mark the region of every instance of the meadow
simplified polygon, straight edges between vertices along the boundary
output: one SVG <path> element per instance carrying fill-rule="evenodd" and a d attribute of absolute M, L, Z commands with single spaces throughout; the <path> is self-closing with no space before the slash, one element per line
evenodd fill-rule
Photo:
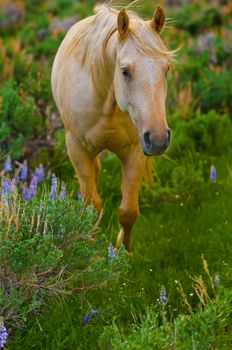
<path fill-rule="evenodd" d="M 132 253 L 129 257 L 123 246 L 118 249 L 114 248 L 119 229 L 117 212 L 120 201 L 120 163 L 115 155 L 106 151 L 102 156 L 102 167 L 99 182 L 100 193 L 104 203 L 103 217 L 97 222 L 94 207 L 84 209 L 78 183 L 66 152 L 63 128 L 51 94 L 50 77 L 53 59 L 59 45 L 70 25 L 92 13 L 95 1 L 54 0 L 42 1 L 17 0 L 9 3 L 0 0 L 0 159 L 1 167 L 0 232 L 0 347 L 8 349 L 110 349 L 166 349 L 181 350 L 232 349 L 232 200 L 232 84 L 232 4 L 228 1 L 166 1 L 164 6 L 169 22 L 161 37 L 170 49 L 181 47 L 168 78 L 167 112 L 169 125 L 172 130 L 172 142 L 166 155 L 153 158 L 154 182 L 151 186 L 144 181 L 140 195 L 140 214 L 133 232 Z M 136 11 L 147 18 L 153 14 L 154 2 L 147 0 L 134 7 Z"/>

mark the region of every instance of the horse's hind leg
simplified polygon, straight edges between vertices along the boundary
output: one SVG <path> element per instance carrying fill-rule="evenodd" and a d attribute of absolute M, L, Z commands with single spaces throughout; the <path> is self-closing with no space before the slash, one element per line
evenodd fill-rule
<path fill-rule="evenodd" d="M 139 146 L 135 146 L 130 152 L 125 152 L 118 154 L 119 157 L 122 163 L 122 200 L 119 209 L 119 221 L 122 227 L 122 228 L 118 236 L 117 244 L 124 243 L 126 249 L 130 252 L 131 246 L 131 231 L 139 213 L 138 197 L 142 179 L 145 171 L 146 158 L 143 154 Z"/>
<path fill-rule="evenodd" d="M 95 155 L 89 154 L 82 146 L 78 144 L 75 137 L 68 131 L 66 134 L 66 142 L 68 154 L 76 172 L 80 185 L 81 196 L 82 195 L 84 199 L 85 205 L 93 204 L 99 213 L 100 213 L 102 209 L 102 205 L 101 200 L 97 191 L 97 174 L 99 170 L 99 164 L 98 160 Z"/>

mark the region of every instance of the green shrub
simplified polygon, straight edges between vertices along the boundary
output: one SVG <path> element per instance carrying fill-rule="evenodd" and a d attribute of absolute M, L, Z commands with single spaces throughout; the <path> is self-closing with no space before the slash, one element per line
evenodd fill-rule
<path fill-rule="evenodd" d="M 232 70 L 227 69 L 219 72 L 215 72 L 210 70 L 202 70 L 202 74 L 200 79 L 193 83 L 193 96 L 197 99 L 198 97 L 198 104 L 203 112 L 206 112 L 212 109 L 216 110 L 219 112 L 232 112 L 232 106 L 231 102 L 232 92 L 232 87 L 231 83 L 232 77 Z"/>
<path fill-rule="evenodd" d="M 112 280 L 116 282 L 118 277 L 127 269 L 126 256 L 123 248 L 118 251 L 111 260 L 108 256 L 107 241 L 105 235 L 100 235 L 96 240 L 92 237 L 100 232 L 98 228 L 93 226 L 97 216 L 91 206 L 84 210 L 82 201 L 78 202 L 67 197 L 60 199 L 51 199 L 45 194 L 41 198 L 35 197 L 31 200 L 25 201 L 21 200 L 17 192 L 6 195 L 2 194 L 0 204 L 0 235 L 1 239 L 0 256 L 1 275 L 0 282 L 0 294 L 1 316 L 14 328 L 24 324 L 31 312 L 39 312 L 49 296 L 54 295 L 59 295 L 63 296 L 78 293 L 85 292 L 89 289 L 101 288 Z"/>
<path fill-rule="evenodd" d="M 222 11 L 220 6 L 203 3 L 205 4 L 203 5 L 197 1 L 192 1 L 194 2 L 186 4 L 179 9 L 175 14 L 175 18 L 177 18 L 176 26 L 181 29 L 189 31 L 193 36 L 205 29 L 214 26 L 214 25 L 219 26 L 223 24 L 224 18 Z"/>
<path fill-rule="evenodd" d="M 187 121 L 181 121 L 177 114 L 172 120 L 173 126 L 173 141 L 171 146 L 169 155 L 176 158 L 185 155 L 187 150 L 187 152 L 192 151 L 214 155 L 220 155 L 231 151 L 232 145 L 230 134 L 232 131 L 232 125 L 231 120 L 228 115 L 225 114 L 221 115 L 214 111 L 211 111 L 206 114 L 201 114 L 199 111 L 192 114 L 192 118 Z"/>
<path fill-rule="evenodd" d="M 5 154 L 11 154 L 12 158 L 16 159 L 23 155 L 23 140 L 35 138 L 36 133 L 41 129 L 41 119 L 39 114 L 33 97 L 23 94 L 20 89 L 13 80 L 10 80 L 4 84 L 0 90 L 0 93 L 2 104 L 0 111 L 0 117 L 1 121 L 0 128 L 0 147 Z"/>

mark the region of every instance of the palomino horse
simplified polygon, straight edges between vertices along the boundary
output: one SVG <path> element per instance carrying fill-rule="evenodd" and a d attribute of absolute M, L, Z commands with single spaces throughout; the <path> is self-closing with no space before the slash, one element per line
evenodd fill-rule
<path fill-rule="evenodd" d="M 79 22 L 70 29 L 63 41 L 56 55 L 52 72 L 52 87 L 54 97 L 66 130 L 66 142 L 68 154 L 73 165 L 80 183 L 80 190 L 87 204 L 92 203 L 101 213 L 102 205 L 97 189 L 97 177 L 99 169 L 98 155 L 102 150 L 107 149 L 117 154 L 122 163 L 122 199 L 119 210 L 119 221 L 122 228 L 119 234 L 118 240 L 123 242 L 127 250 L 130 251 L 131 231 L 139 212 L 138 195 L 142 179 L 147 167 L 148 156 L 162 154 L 167 148 L 170 142 L 170 131 L 166 122 L 165 103 L 167 92 L 167 75 L 172 59 L 172 52 L 167 50 L 159 35 L 165 25 L 165 16 L 162 8 L 158 5 L 151 21 L 145 21 L 132 12 L 125 9 L 119 11 L 107 5 L 99 5 L 94 15 Z"/>

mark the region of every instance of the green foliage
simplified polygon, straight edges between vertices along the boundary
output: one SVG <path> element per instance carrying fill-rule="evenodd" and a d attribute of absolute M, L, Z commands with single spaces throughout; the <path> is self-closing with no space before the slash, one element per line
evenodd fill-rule
<path fill-rule="evenodd" d="M 204 3 L 204 7 L 199 1 L 194 1 L 191 3 L 189 3 L 182 7 L 181 7 L 179 11 L 174 14 L 177 19 L 177 27 L 188 31 L 192 34 L 195 35 L 200 32 L 204 29 L 209 28 L 215 25 L 218 26 L 222 25 L 225 19 L 222 13 L 221 7 L 215 4 L 211 5 L 209 2 L 208 4 Z"/>
<path fill-rule="evenodd" d="M 21 93 L 20 89 L 13 80 L 9 80 L 0 90 L 0 93 L 2 104 L 0 111 L 0 117 L 1 121 L 0 130 L 0 145 L 3 152 L 11 154 L 12 158 L 19 158 L 22 154 L 23 150 L 22 149 L 24 139 L 30 139 L 35 136 L 35 132 L 40 129 L 40 125 L 39 116 L 36 107 L 35 102 L 33 97 L 29 96 L 25 96 Z"/>
<path fill-rule="evenodd" d="M 126 268 L 127 264 L 124 249 L 120 250 L 110 262 L 107 255 L 107 238 L 103 235 L 95 241 L 92 236 L 97 234 L 97 228 L 93 226 L 93 221 L 97 218 L 93 208 L 88 207 L 85 211 L 81 202 L 77 202 L 69 198 L 51 200 L 46 194 L 39 199 L 35 198 L 29 201 L 21 201 L 16 194 L 6 196 L 2 195 L 1 200 L 0 235 L 1 239 L 0 256 L 1 273 L 0 284 L 0 299 L 2 315 L 12 327 L 23 325 L 32 311 L 38 312 L 46 301 L 49 295 L 68 295 L 94 288 L 101 288 L 112 279 L 116 280 Z"/>
<path fill-rule="evenodd" d="M 192 152 L 199 152 L 203 154 L 206 154 L 210 152 L 210 154 L 216 156 L 224 154 L 224 152 L 230 152 L 232 145 L 230 134 L 232 131 L 231 121 L 228 115 L 222 115 L 212 110 L 206 114 L 196 113 L 192 113 L 192 118 L 186 122 L 181 120 L 178 113 L 171 122 L 172 122 L 174 131 L 173 142 L 170 148 L 169 156 L 177 158 L 182 157 L 186 155 L 186 149 L 187 153 Z M 228 131 L 228 133 L 224 131 Z"/>
<path fill-rule="evenodd" d="M 177 317 L 173 323 L 169 323 L 165 317 L 163 322 L 160 326 L 158 314 L 155 310 L 148 310 L 146 314 L 139 323 L 131 327 L 129 334 L 122 334 L 120 330 L 115 324 L 105 327 L 99 341 L 100 349 L 119 349 L 132 350 L 146 349 L 150 350 L 155 349 L 159 350 L 164 349 L 204 349 L 227 349 L 231 347 L 231 338 L 232 332 L 231 328 L 232 308 L 231 309 L 232 295 L 231 290 L 227 289 L 222 289 L 215 299 L 211 300 L 204 309 L 198 308 L 195 313 L 188 315 L 181 315 Z"/>
<path fill-rule="evenodd" d="M 204 79 L 198 80 L 193 85 L 193 92 L 196 99 L 200 94 L 201 98 L 199 104 L 203 112 L 208 111 L 211 109 L 219 110 L 217 111 L 222 112 L 227 111 L 232 112 L 231 102 L 230 102 L 232 94 L 231 80 L 232 78 L 232 70 L 225 70 L 218 72 L 213 72 L 209 70 L 204 74 Z"/>

